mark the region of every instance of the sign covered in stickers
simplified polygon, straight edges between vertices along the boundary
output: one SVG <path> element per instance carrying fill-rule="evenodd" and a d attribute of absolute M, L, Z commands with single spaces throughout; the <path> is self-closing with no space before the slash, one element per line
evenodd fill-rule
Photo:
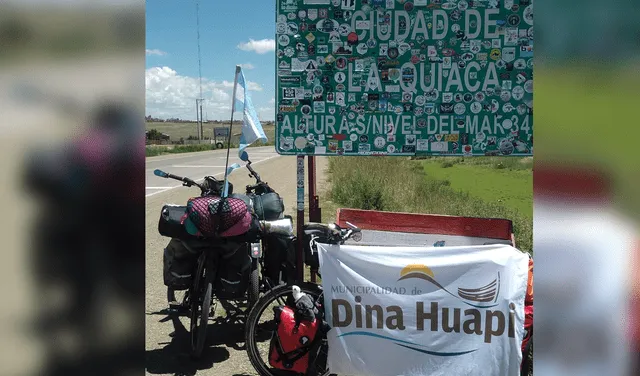
<path fill-rule="evenodd" d="M 277 0 L 276 39 L 276 151 L 286 155 L 505 155 L 524 156 L 533 154 L 533 0 Z"/>

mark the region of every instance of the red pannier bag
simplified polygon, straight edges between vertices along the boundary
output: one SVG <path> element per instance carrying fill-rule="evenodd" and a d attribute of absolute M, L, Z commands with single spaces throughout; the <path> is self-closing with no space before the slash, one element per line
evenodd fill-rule
<path fill-rule="evenodd" d="M 524 355 L 525 351 L 533 333 L 533 314 L 534 310 L 533 303 L 533 259 L 530 257 L 529 262 L 527 289 L 525 299 L 525 318 L 524 323 L 525 333 L 521 347 Z"/>
<path fill-rule="evenodd" d="M 528 344 L 531 339 L 533 332 L 533 313 L 534 309 L 533 305 L 525 305 L 525 333 L 521 347 L 524 356 L 526 356 L 525 352 Z"/>
<path fill-rule="evenodd" d="M 305 374 L 309 366 L 310 351 L 319 328 L 320 324 L 320 320 L 316 318 L 313 322 L 304 320 L 297 322 L 295 316 L 295 310 L 287 306 L 274 307 L 275 320 L 277 328 L 271 340 L 269 362 L 273 368 Z"/>

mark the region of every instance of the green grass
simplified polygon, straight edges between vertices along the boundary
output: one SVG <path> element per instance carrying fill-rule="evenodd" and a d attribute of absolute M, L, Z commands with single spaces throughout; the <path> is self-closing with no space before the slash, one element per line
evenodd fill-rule
<path fill-rule="evenodd" d="M 216 150 L 215 145 L 207 144 L 196 144 L 192 145 L 160 145 L 146 146 L 145 153 L 146 157 L 150 157 L 168 154 L 186 153 L 193 152 L 200 152 L 205 151 Z M 251 147 L 255 147 L 270 146 L 275 144 L 272 141 L 267 143 L 256 143 L 248 146 Z M 230 148 L 236 148 L 240 145 L 232 143 Z"/>
<path fill-rule="evenodd" d="M 466 192 L 473 196 L 488 202 L 498 203 L 520 213 L 531 220 L 533 219 L 533 177 L 531 167 L 525 168 L 529 164 L 519 159 L 512 158 L 509 162 L 483 165 L 474 161 L 452 161 L 440 163 L 433 161 L 424 161 L 423 166 L 427 179 L 433 179 L 449 181 L 452 189 L 462 192 Z M 515 168 L 508 168 L 505 164 L 521 164 Z M 444 167 L 443 163 L 452 164 L 448 167 Z"/>
<path fill-rule="evenodd" d="M 356 157 L 347 159 L 330 158 L 329 163 L 329 179 L 331 187 L 327 197 L 333 202 L 341 207 L 386 211 L 451 215 L 490 218 L 503 218 L 512 220 L 518 248 L 527 252 L 532 252 L 532 229 L 531 208 L 525 205 L 527 195 L 532 196 L 531 186 L 525 183 L 517 184 L 512 182 L 520 176 L 532 175 L 524 168 L 492 168 L 494 160 L 484 159 L 484 166 L 479 159 L 474 162 L 477 166 L 468 165 L 458 162 L 447 168 L 441 166 L 445 160 L 413 161 L 390 157 Z M 504 195 L 517 196 L 521 198 L 498 203 L 494 198 L 499 193 L 491 193 L 489 186 L 498 174 L 505 174 L 499 182 L 511 181 L 511 189 L 503 189 Z M 488 190 L 480 195 L 470 177 L 465 179 L 467 172 L 475 170 L 479 171 L 474 176 L 484 181 L 483 186 Z M 439 171 L 439 173 L 450 173 L 451 180 L 425 173 L 426 170 Z M 518 162 L 506 162 L 516 167 Z"/>
<path fill-rule="evenodd" d="M 190 136 L 197 136 L 197 129 L 196 123 L 184 123 L 162 122 L 146 122 L 146 130 L 155 129 L 162 133 L 168 134 L 172 141 L 179 141 L 181 137 L 186 140 Z M 211 138 L 213 133 L 213 128 L 224 127 L 229 128 L 229 122 L 217 123 L 210 122 L 203 124 L 203 136 Z M 272 143 L 275 141 L 275 125 L 271 122 L 263 122 L 262 125 L 269 142 Z M 233 134 L 240 133 L 242 124 L 243 123 L 234 121 L 232 129 L 232 143 L 238 143 L 239 136 L 233 136 Z"/>
<path fill-rule="evenodd" d="M 186 140 L 191 136 L 197 136 L 196 123 L 149 122 L 146 122 L 146 130 L 155 129 L 170 136 L 171 141 L 178 141 L 182 138 Z M 195 144 L 193 145 L 155 145 L 146 147 L 146 156 L 149 157 L 168 154 L 206 151 L 215 150 L 215 146 L 208 144 Z M 268 139 L 268 143 L 257 143 L 249 146 L 251 147 L 268 146 L 275 145 L 275 125 L 272 123 L 264 122 L 263 128 Z M 241 123 L 234 122 L 232 131 L 231 144 L 231 148 L 237 148 L 239 144 L 239 135 L 233 135 L 239 133 L 241 129 Z M 207 123 L 203 124 L 205 138 L 211 136 L 213 131 L 213 127 L 229 127 L 229 122 L 225 123 Z"/>

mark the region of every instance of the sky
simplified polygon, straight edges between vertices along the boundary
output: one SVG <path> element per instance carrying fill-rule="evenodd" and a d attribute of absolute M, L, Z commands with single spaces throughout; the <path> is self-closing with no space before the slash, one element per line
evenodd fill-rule
<path fill-rule="evenodd" d="M 261 121 L 273 120 L 275 116 L 275 40 L 275 1 L 255 0 L 218 1 L 200 0 L 199 8 L 200 20 L 200 43 L 202 63 L 202 84 L 204 103 L 203 116 L 205 120 L 230 120 L 235 66 L 242 65 L 245 78 L 249 83 L 249 91 L 255 108 Z M 146 114 L 158 118 L 168 118 L 175 117 L 188 120 L 196 120 L 196 100 L 199 96 L 199 87 L 196 0 L 154 0 L 146 2 Z"/>

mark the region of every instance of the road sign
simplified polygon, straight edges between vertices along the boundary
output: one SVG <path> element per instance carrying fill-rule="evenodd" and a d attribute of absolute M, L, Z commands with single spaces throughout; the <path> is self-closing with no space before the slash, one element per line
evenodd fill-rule
<path fill-rule="evenodd" d="M 227 138 L 229 134 L 229 128 L 227 127 L 217 127 L 215 128 L 214 129 L 214 136 L 215 138 L 222 137 Z"/>
<path fill-rule="evenodd" d="M 277 0 L 276 51 L 277 92 L 276 97 L 276 151 L 288 155 L 463 155 L 533 155 L 533 0 L 448 1 L 444 0 Z"/>

